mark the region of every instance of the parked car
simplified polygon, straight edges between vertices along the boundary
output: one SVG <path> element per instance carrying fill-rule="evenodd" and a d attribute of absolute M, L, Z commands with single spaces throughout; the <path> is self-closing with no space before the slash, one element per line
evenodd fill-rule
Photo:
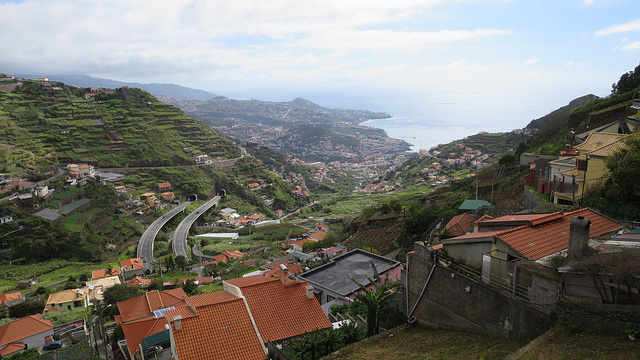
<path fill-rule="evenodd" d="M 60 341 L 53 341 L 43 346 L 43 350 L 48 351 L 58 349 L 62 347 L 62 342 Z"/>

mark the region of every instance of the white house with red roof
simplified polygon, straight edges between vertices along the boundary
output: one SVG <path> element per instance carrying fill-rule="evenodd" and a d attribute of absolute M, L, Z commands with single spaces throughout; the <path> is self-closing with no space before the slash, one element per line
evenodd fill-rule
<path fill-rule="evenodd" d="M 136 276 L 143 276 L 145 271 L 144 266 L 140 258 L 133 258 L 129 259 L 120 261 L 120 272 L 122 276 L 125 281 L 133 279 Z"/>
<path fill-rule="evenodd" d="M 41 314 L 36 314 L 13 321 L 0 327 L 0 355 L 4 357 L 32 348 L 43 346 L 46 342 L 45 338 L 52 337 L 54 326 L 52 322 L 43 318 Z"/>

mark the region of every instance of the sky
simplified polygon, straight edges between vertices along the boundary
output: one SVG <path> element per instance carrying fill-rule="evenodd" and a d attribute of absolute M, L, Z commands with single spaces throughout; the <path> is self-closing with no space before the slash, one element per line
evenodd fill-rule
<path fill-rule="evenodd" d="M 48 0 L 0 1 L 0 72 L 20 74 L 82 74 L 122 81 L 174 83 L 234 98 L 285 101 L 302 96 L 323 106 L 384 111 L 396 117 L 423 118 L 426 122 L 503 131 L 519 128 L 584 94 L 607 96 L 620 76 L 640 64 L 640 17 L 636 0 L 327 0 L 251 0 L 215 1 L 119 0 L 103 1 Z"/>

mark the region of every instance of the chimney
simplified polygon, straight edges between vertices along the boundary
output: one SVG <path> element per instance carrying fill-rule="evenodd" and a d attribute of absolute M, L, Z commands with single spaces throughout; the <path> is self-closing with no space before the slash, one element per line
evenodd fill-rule
<path fill-rule="evenodd" d="M 590 225 L 590 221 L 582 216 L 573 217 L 570 224 L 569 245 L 567 253 L 569 260 L 575 260 L 580 259 L 584 255 L 588 245 Z"/>
<path fill-rule="evenodd" d="M 174 329 L 177 330 L 181 330 L 182 328 L 181 322 L 182 318 L 182 316 L 180 315 L 175 315 L 177 316 L 173 317 L 174 325 Z"/>
<path fill-rule="evenodd" d="M 313 290 L 314 290 L 313 286 L 309 285 L 308 284 L 305 288 L 307 297 L 308 299 L 312 299 L 314 296 Z"/>

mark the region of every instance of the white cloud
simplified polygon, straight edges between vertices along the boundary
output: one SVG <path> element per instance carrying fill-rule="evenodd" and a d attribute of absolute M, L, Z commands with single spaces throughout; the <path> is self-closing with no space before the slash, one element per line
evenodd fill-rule
<path fill-rule="evenodd" d="M 526 65 L 530 65 L 535 64 L 540 62 L 540 59 L 538 58 L 530 58 L 532 59 L 528 59 L 522 62 L 522 64 Z"/>
<path fill-rule="evenodd" d="M 622 24 L 614 25 L 604 29 L 598 30 L 595 32 L 596 36 L 602 36 L 615 34 L 620 33 L 624 33 L 632 31 L 640 31 L 640 19 L 632 21 Z"/>
<path fill-rule="evenodd" d="M 623 50 L 635 52 L 640 51 L 640 41 L 636 41 L 625 45 L 616 47 L 617 50 Z"/>
<path fill-rule="evenodd" d="M 579 62 L 575 62 L 572 60 L 565 63 L 566 68 L 567 67 L 577 66 L 581 66 L 585 64 L 585 62 L 583 61 Z"/>
<path fill-rule="evenodd" d="M 590 5 L 594 4 L 594 0 L 583 0 L 583 3 L 586 5 Z"/>

